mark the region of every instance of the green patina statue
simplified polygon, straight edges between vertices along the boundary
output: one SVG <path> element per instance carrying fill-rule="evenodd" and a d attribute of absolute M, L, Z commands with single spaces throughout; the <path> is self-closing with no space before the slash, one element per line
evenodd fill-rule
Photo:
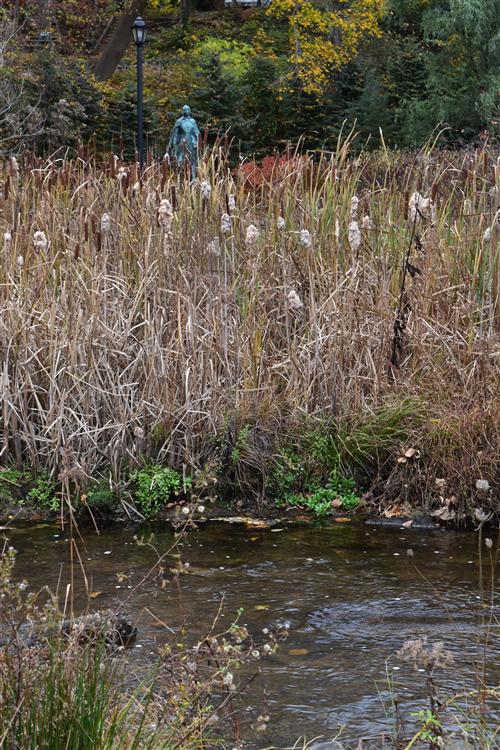
<path fill-rule="evenodd" d="M 191 110 L 189 106 L 185 105 L 182 110 L 182 116 L 178 118 L 173 128 L 167 147 L 167 154 L 170 159 L 176 162 L 181 169 L 184 167 L 186 159 L 188 161 L 191 169 L 191 175 L 193 180 L 197 179 L 198 161 L 198 144 L 200 132 L 196 121 L 191 115 Z"/>

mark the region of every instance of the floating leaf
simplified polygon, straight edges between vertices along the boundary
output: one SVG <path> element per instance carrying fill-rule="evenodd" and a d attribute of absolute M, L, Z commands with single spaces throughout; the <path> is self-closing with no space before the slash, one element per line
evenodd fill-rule
<path fill-rule="evenodd" d="M 309 654 L 308 649 L 302 648 L 296 648 L 294 649 L 290 649 L 288 652 L 289 655 L 294 656 L 300 656 Z"/>
<path fill-rule="evenodd" d="M 97 598 L 102 595 L 102 591 L 91 591 L 90 594 L 90 598 L 94 599 Z"/>
<path fill-rule="evenodd" d="M 405 528 L 409 528 L 413 525 L 414 521 L 411 519 L 402 524 L 403 527 Z"/>
<path fill-rule="evenodd" d="M 257 611 L 266 611 L 270 609 L 270 605 L 262 604 L 258 604 L 254 606 L 254 609 Z"/>

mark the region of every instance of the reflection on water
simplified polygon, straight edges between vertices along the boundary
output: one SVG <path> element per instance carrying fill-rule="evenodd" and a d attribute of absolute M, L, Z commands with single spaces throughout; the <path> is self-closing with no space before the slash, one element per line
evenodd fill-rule
<path fill-rule="evenodd" d="M 95 608 L 103 608 L 124 600 L 128 610 L 139 618 L 139 653 L 146 659 L 163 632 L 150 613 L 174 629 L 186 620 L 191 634 L 203 634 L 225 598 L 223 616 L 228 620 L 239 608 L 243 608 L 242 620 L 257 638 L 264 627 L 288 623 L 291 634 L 276 656 L 263 662 L 263 673 L 246 699 L 251 706 L 266 707 L 272 718 L 265 737 L 259 738 L 258 746 L 291 744 L 299 735 L 332 737 L 341 725 L 346 725 L 345 737 L 370 735 L 388 728 L 391 722 L 384 714 L 382 699 L 388 697 L 388 677 L 393 680 L 401 702 L 414 707 L 423 694 L 425 676 L 394 656 L 405 640 L 427 634 L 432 641 L 442 640 L 455 656 L 455 665 L 439 676 L 439 683 L 450 690 L 475 685 L 478 628 L 481 606 L 478 584 L 477 537 L 473 534 L 374 527 L 357 524 L 313 528 L 293 527 L 274 532 L 212 524 L 190 533 L 182 549 L 182 560 L 189 562 L 191 574 L 180 577 L 182 596 L 174 585 L 162 589 L 151 576 L 138 590 L 134 588 L 157 558 L 152 548 L 135 544 L 136 527 L 114 526 L 97 534 L 89 530 L 78 548 L 85 565 L 89 589 L 99 595 L 90 601 Z M 17 575 L 27 578 L 32 586 L 64 587 L 69 579 L 69 538 L 56 527 L 47 526 L 9 531 L 9 539 L 18 551 Z M 488 667 L 490 684 L 500 679 L 500 645 L 497 631 L 492 636 Z M 167 526 L 154 526 L 154 545 L 160 554 L 169 548 L 173 537 Z M 74 567 L 77 604 L 84 608 L 87 598 L 77 562 Z M 411 558 L 406 554 L 409 547 L 415 552 Z"/>

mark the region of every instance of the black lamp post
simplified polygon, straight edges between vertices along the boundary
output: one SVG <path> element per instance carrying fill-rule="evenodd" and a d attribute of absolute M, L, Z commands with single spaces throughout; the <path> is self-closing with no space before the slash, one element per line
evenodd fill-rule
<path fill-rule="evenodd" d="M 143 69 L 142 71 L 143 61 L 142 51 L 146 36 L 146 25 L 141 17 L 137 17 L 134 22 L 132 28 L 132 32 L 137 52 L 137 145 L 139 156 L 139 164 L 140 178 L 142 179 L 144 164 L 144 146 L 143 123 Z"/>

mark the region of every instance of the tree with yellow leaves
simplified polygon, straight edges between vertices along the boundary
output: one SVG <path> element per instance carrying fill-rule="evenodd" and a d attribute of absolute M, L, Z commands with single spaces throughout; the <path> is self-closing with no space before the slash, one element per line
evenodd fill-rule
<path fill-rule="evenodd" d="M 340 69 L 354 58 L 364 37 L 381 35 L 379 24 L 382 13 L 383 0 L 273 0 L 267 12 L 275 18 L 288 21 L 290 33 L 290 58 L 295 76 L 299 79 L 305 92 L 320 95 L 324 90 L 330 73 Z"/>

